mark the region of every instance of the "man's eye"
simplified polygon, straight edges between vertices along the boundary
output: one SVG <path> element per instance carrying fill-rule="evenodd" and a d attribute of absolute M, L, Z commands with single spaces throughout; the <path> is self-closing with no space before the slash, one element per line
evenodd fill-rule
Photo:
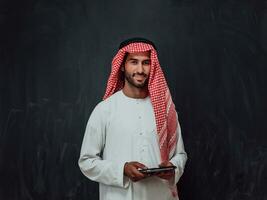
<path fill-rule="evenodd" d="M 132 60 L 131 62 L 132 64 L 136 64 L 139 63 L 135 60 Z"/>
<path fill-rule="evenodd" d="M 150 65 L 150 61 L 144 61 L 144 63 L 142 64 L 146 65 Z"/>

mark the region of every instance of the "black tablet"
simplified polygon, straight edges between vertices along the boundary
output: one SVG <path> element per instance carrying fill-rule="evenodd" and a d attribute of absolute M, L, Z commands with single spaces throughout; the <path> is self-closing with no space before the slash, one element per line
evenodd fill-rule
<path fill-rule="evenodd" d="M 169 166 L 167 167 L 152 168 L 144 169 L 139 169 L 140 172 L 146 174 L 153 175 L 158 174 L 163 172 L 164 173 L 168 173 L 174 170 L 175 170 L 176 167 L 174 166 Z"/>

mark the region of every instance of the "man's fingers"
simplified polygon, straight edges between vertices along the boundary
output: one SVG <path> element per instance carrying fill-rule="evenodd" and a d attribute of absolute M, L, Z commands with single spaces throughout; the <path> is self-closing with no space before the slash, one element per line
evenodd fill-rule
<path fill-rule="evenodd" d="M 133 175 L 139 177 L 143 177 L 141 178 L 145 177 L 145 175 L 139 171 L 139 170 L 135 168 L 134 170 L 133 168 Z"/>
<path fill-rule="evenodd" d="M 135 182 L 136 181 L 138 181 L 146 177 L 145 176 L 145 175 L 139 172 L 138 170 L 134 169 L 133 170 L 130 175 L 130 179 Z"/>
<path fill-rule="evenodd" d="M 133 162 L 133 165 L 138 169 L 139 168 L 144 169 L 148 168 L 143 164 L 138 162 Z"/>
<path fill-rule="evenodd" d="M 173 176 L 174 178 L 175 172 L 173 169 L 172 171 L 168 172 L 162 172 L 158 174 L 157 173 L 157 177 L 168 180 L 172 178 Z"/>
<path fill-rule="evenodd" d="M 147 167 L 141 163 L 137 162 L 128 162 L 125 164 L 124 171 L 124 172 L 131 180 L 135 182 L 140 180 L 146 177 L 144 174 L 138 171 L 138 168 L 141 168 L 142 169 Z"/>
<path fill-rule="evenodd" d="M 161 163 L 160 162 L 159 167 L 163 167 L 172 166 L 172 162 L 171 164 L 169 161 L 165 161 Z"/>

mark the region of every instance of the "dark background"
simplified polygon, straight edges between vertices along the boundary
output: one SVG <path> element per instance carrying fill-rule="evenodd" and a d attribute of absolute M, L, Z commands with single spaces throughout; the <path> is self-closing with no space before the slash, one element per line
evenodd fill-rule
<path fill-rule="evenodd" d="M 98 198 L 98 185 L 85 178 L 80 172 L 77 162 L 86 123 L 92 110 L 103 96 L 110 71 L 110 64 L 120 42 L 128 37 L 137 36 L 147 37 L 156 43 L 161 64 L 164 71 L 177 109 L 179 113 L 185 147 L 189 157 L 184 174 L 179 183 L 179 188 L 181 200 L 267 200 L 267 122 L 266 118 L 267 106 L 266 80 L 267 64 L 267 16 L 266 1 L 260 0 L 160 0 L 138 1 L 40 0 L 0 0 L 0 166 L 0 200 L 53 200 L 66 199 L 85 200 Z"/>

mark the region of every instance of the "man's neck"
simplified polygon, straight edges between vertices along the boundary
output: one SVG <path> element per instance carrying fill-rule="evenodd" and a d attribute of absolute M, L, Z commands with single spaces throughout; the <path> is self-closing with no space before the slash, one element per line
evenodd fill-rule
<path fill-rule="evenodd" d="M 132 87 L 127 84 L 125 84 L 123 88 L 123 93 L 127 96 L 133 98 L 146 98 L 148 95 L 148 89 L 147 87 L 141 88 L 133 87 L 132 85 Z"/>

